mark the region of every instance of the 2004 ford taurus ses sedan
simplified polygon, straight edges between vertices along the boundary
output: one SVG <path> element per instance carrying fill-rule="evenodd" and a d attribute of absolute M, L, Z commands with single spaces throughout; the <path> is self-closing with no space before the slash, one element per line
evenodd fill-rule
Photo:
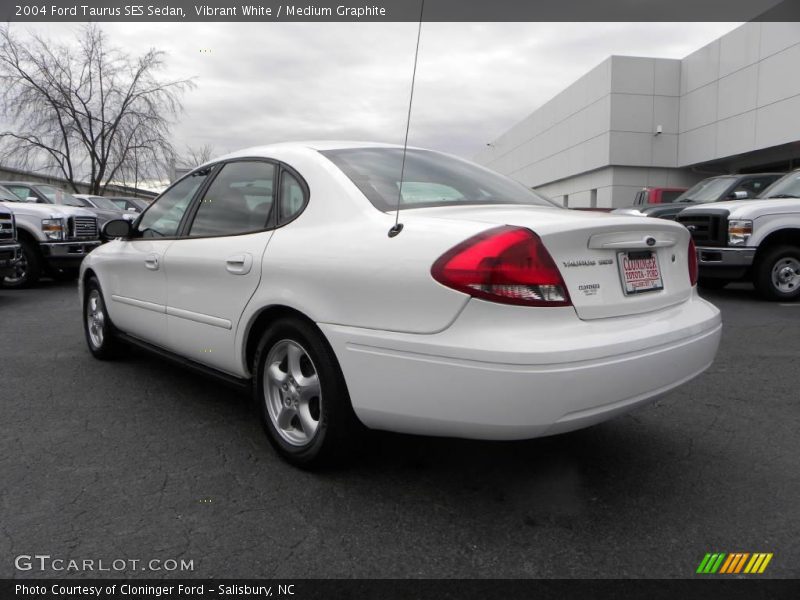
<path fill-rule="evenodd" d="M 172 185 L 133 223 L 113 220 L 103 230 L 110 242 L 93 251 L 82 263 L 80 282 L 85 334 L 90 351 L 99 359 L 111 357 L 126 343 L 138 344 L 251 388 L 271 443 L 288 460 L 304 467 L 326 462 L 351 449 L 362 427 L 419 434 L 502 440 L 537 437 L 585 427 L 634 408 L 697 376 L 711 364 L 720 341 L 721 323 L 718 309 L 697 296 L 695 250 L 687 229 L 669 221 L 566 210 L 513 181 L 467 161 L 429 150 L 394 145 L 321 142 L 279 144 L 242 150 L 205 164 Z M 394 227 L 398 204 L 401 227 Z"/>

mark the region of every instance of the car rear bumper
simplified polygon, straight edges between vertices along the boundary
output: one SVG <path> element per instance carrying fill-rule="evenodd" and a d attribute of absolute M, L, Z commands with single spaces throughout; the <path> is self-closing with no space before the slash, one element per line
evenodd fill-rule
<path fill-rule="evenodd" d="M 522 439 L 564 432 L 598 423 L 658 397 L 703 372 L 714 359 L 722 332 L 719 311 L 694 293 L 689 301 L 657 312 L 589 321 L 579 321 L 571 307 L 536 310 L 471 301 L 452 325 L 441 333 L 430 335 L 403 334 L 320 324 L 341 364 L 356 415 L 369 427 L 408 433 L 499 440 Z"/>

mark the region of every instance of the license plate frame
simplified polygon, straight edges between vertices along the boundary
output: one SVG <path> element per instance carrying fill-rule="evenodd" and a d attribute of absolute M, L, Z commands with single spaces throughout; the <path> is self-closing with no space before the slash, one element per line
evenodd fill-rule
<path fill-rule="evenodd" d="M 617 252 L 618 268 L 622 289 L 625 296 L 630 296 L 659 291 L 664 289 L 662 272 L 659 265 L 657 252 L 651 250 L 629 250 Z M 652 261 L 652 264 L 632 265 L 632 261 Z"/>

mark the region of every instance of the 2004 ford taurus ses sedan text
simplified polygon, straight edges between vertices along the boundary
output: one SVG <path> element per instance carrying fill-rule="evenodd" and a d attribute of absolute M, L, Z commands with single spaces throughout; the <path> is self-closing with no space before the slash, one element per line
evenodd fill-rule
<path fill-rule="evenodd" d="M 114 240 L 93 251 L 83 262 L 80 281 L 86 339 L 95 357 L 110 358 L 124 342 L 139 344 L 252 388 L 271 443 L 289 461 L 306 466 L 330 460 L 352 446 L 362 427 L 420 434 L 504 440 L 550 435 L 598 423 L 667 392 L 707 369 L 716 354 L 721 332 L 719 310 L 696 295 L 696 254 L 687 230 L 673 222 L 565 210 L 515 182 L 464 160 L 432 151 L 377 144 L 320 142 L 280 144 L 243 150 L 203 165 L 171 186 L 132 224 L 117 220 L 105 225 L 104 236 Z M 399 202 L 401 227 L 394 227 Z"/>

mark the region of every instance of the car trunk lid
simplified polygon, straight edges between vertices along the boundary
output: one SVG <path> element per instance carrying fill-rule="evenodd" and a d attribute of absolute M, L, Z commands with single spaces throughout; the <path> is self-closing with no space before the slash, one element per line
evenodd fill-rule
<path fill-rule="evenodd" d="M 560 270 L 576 312 L 581 319 L 608 318 L 654 311 L 685 301 L 692 293 L 688 271 L 688 251 L 689 235 L 685 228 L 671 222 L 653 218 L 620 216 L 543 207 L 505 206 L 466 206 L 429 208 L 404 211 L 404 220 L 421 217 L 478 221 L 494 225 L 514 225 L 529 228 L 539 236 Z"/>

